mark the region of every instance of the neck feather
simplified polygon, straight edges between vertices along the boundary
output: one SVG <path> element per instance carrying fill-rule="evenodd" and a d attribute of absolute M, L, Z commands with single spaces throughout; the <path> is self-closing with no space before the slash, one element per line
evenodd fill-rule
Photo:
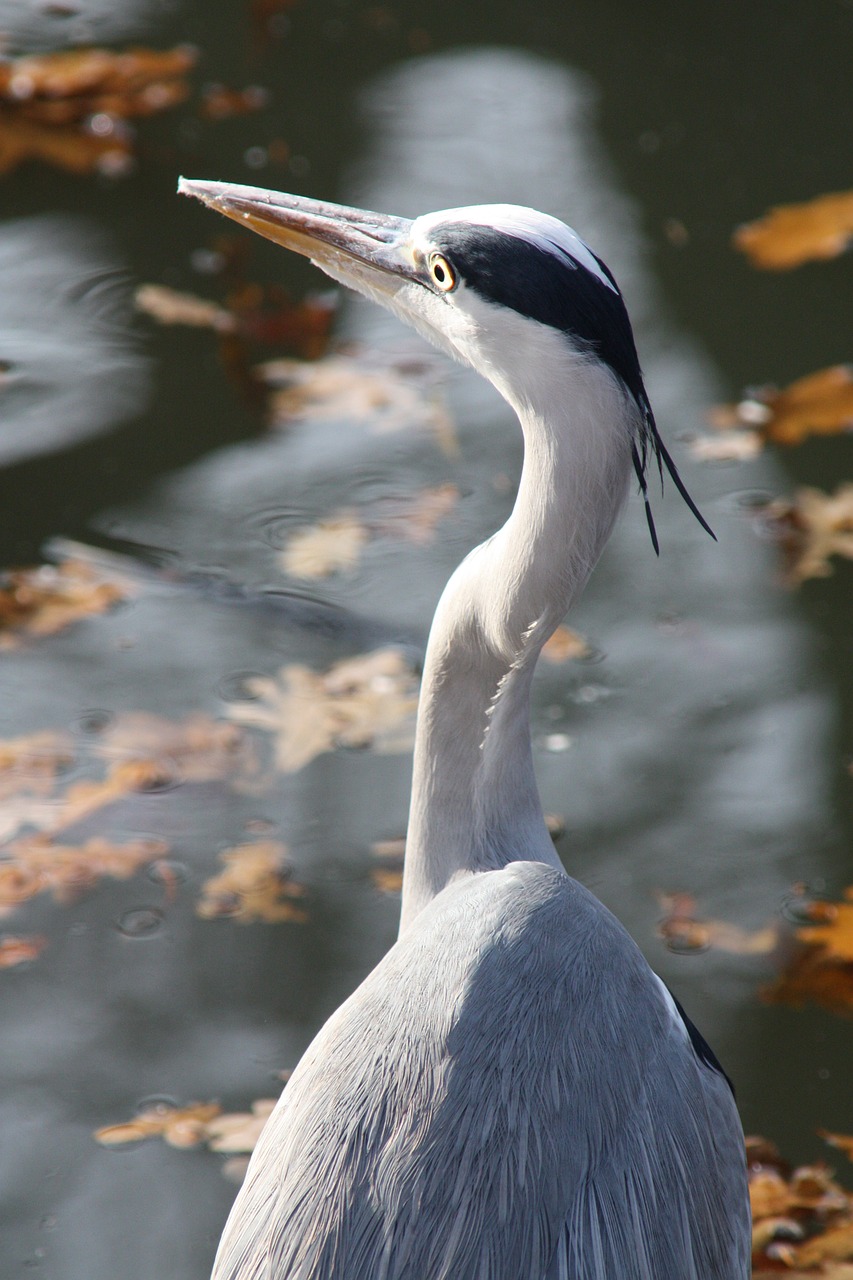
<path fill-rule="evenodd" d="M 525 385 L 522 368 L 503 377 L 487 371 L 518 413 L 525 439 L 524 465 L 515 506 L 507 524 L 466 558 L 451 578 L 438 605 L 427 648 L 416 737 L 413 784 L 404 873 L 401 933 L 455 875 L 500 867 L 519 858 L 560 865 L 544 823 L 534 775 L 529 724 L 529 690 L 538 653 L 582 589 L 609 536 L 627 490 L 636 417 L 631 401 L 608 371 L 572 352 L 557 335 L 550 361 L 526 362 L 540 374 L 527 394 L 509 391 Z"/>

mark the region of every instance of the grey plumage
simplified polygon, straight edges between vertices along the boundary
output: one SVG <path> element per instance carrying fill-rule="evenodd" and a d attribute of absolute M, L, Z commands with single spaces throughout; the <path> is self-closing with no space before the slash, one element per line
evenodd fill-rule
<path fill-rule="evenodd" d="M 368 1275 L 376 1280 L 563 1280 L 703 1280 L 746 1275 L 742 1181 L 729 1174 L 744 1163 L 734 1102 L 723 1076 L 700 1062 L 660 984 L 618 921 L 578 882 L 538 863 L 516 863 L 452 885 L 437 898 L 318 1035 L 298 1066 L 260 1141 L 238 1219 L 223 1238 L 217 1275 L 230 1280 L 347 1280 Z M 612 982 L 613 953 L 619 954 L 619 983 Z"/>
<path fill-rule="evenodd" d="M 650 413 L 625 307 L 611 274 L 572 231 L 547 216 L 505 205 L 454 210 L 409 221 L 228 184 L 191 183 L 182 189 L 318 262 L 328 273 L 382 303 L 491 379 L 518 414 L 525 438 L 525 461 L 516 502 L 508 523 L 460 564 L 440 600 L 427 647 L 418 724 L 399 942 L 317 1035 L 296 1069 L 256 1148 L 218 1251 L 213 1280 L 747 1280 L 750 1231 L 743 1136 L 730 1087 L 709 1052 L 698 1050 L 677 1005 L 617 920 L 562 868 L 544 825 L 534 775 L 529 729 L 529 688 L 539 651 L 583 586 L 608 538 L 636 466 L 644 489 Z"/>

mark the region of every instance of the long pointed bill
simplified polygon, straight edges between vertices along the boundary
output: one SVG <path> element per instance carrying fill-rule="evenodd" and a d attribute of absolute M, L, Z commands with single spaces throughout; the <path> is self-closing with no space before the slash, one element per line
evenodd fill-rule
<path fill-rule="evenodd" d="M 369 282 L 382 290 L 381 276 L 392 277 L 398 282 L 421 278 L 408 247 L 412 223 L 408 219 L 360 210 L 259 188 L 228 183 L 190 180 L 180 178 L 178 192 L 193 197 L 276 243 L 309 258 L 331 275 L 355 286 Z"/>

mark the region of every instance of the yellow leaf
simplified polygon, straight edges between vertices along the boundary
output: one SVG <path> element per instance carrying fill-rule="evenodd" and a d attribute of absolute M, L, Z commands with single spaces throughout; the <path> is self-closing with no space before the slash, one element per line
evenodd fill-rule
<path fill-rule="evenodd" d="M 423 375 L 405 364 L 382 363 L 375 357 L 336 354 L 310 363 L 296 360 L 276 360 L 262 365 L 257 372 L 272 389 L 270 404 L 273 424 L 288 426 L 294 421 L 331 420 L 362 421 L 373 433 L 382 434 L 420 426 L 432 429 L 447 452 L 450 428 L 447 410 L 434 387 L 425 387 Z"/>
<path fill-rule="evenodd" d="M 829 576 L 832 572 L 831 557 L 836 555 L 853 560 L 853 483 L 842 484 L 832 495 L 810 487 L 797 489 L 792 500 L 777 499 L 764 509 L 769 528 L 773 531 L 785 554 L 787 563 L 787 579 L 791 585 L 798 585 L 809 578 Z"/>
<path fill-rule="evenodd" d="M 205 881 L 197 912 L 203 918 L 232 917 L 244 923 L 258 921 L 277 923 L 285 921 L 304 922 L 308 916 L 296 903 L 304 894 L 302 887 L 288 878 L 286 863 L 287 850 L 284 845 L 274 841 L 260 841 L 225 850 L 219 857 L 226 867 L 220 874 Z"/>
<path fill-rule="evenodd" d="M 191 1103 L 182 1109 L 166 1103 L 159 1103 L 142 1111 L 130 1121 L 100 1128 L 94 1134 L 95 1140 L 105 1146 L 122 1145 L 162 1135 L 171 1145 L 182 1147 L 198 1145 L 206 1139 L 206 1127 L 222 1111 L 218 1103 Z"/>
<path fill-rule="evenodd" d="M 260 1099 L 253 1103 L 251 1113 L 229 1113 L 221 1115 L 208 1123 L 206 1127 L 206 1139 L 211 1150 L 228 1154 L 251 1153 L 269 1116 L 276 1105 L 276 1099 Z"/>
<path fill-rule="evenodd" d="M 830 259 L 844 252 L 853 236 L 853 191 L 823 195 L 807 202 L 773 207 L 764 217 L 738 228 L 733 237 L 734 246 L 747 255 L 753 266 L 769 270 L 788 270 L 810 260 Z"/>
<path fill-rule="evenodd" d="M 818 1130 L 818 1135 L 826 1142 L 837 1149 L 842 1150 L 849 1160 L 853 1161 L 853 1135 L 843 1135 L 824 1130 Z"/>
<path fill-rule="evenodd" d="M 138 286 L 135 296 L 136 308 L 162 325 L 183 325 L 193 327 L 209 328 L 220 332 L 233 330 L 237 324 L 231 312 L 219 305 L 191 294 L 180 292 L 164 286 L 152 284 Z"/>
<path fill-rule="evenodd" d="M 34 835 L 22 838 L 6 846 L 0 859 L 0 914 L 7 914 L 41 891 L 51 892 L 57 902 L 68 903 L 90 889 L 103 877 L 127 879 L 142 867 L 163 856 L 168 847 L 163 841 L 139 840 L 116 845 L 102 838 L 93 838 L 78 846 L 55 845 L 46 835 Z"/>
<path fill-rule="evenodd" d="M 47 945 L 47 938 L 42 936 L 21 936 L 5 935 L 0 938 L 0 968 L 9 968 L 37 959 Z"/>
<path fill-rule="evenodd" d="M 77 560 L 69 560 L 58 566 L 46 565 L 38 568 L 7 571 L 0 579 L 0 649 L 18 647 L 25 635 L 41 637 L 51 635 L 86 617 L 106 612 L 135 593 L 135 587 L 128 581 L 109 581 L 91 564 Z"/>
<path fill-rule="evenodd" d="M 287 574 L 304 579 L 320 579 L 337 572 L 344 572 L 356 567 L 368 538 L 368 530 L 352 516 L 342 512 L 337 516 L 296 532 L 288 541 L 281 555 L 281 565 Z"/>
<path fill-rule="evenodd" d="M 275 736 L 275 759 L 280 772 L 296 772 L 322 753 L 342 747 L 372 747 L 381 752 L 405 750 L 411 745 L 418 687 L 416 678 L 398 649 L 388 648 L 339 662 L 323 674 L 296 663 L 282 668 L 277 679 L 256 676 L 245 683 L 256 701 L 228 703 L 228 714 L 236 722 L 270 732 Z"/>
<path fill-rule="evenodd" d="M 542 650 L 542 656 L 551 662 L 556 664 L 571 660 L 582 659 L 589 656 L 590 648 L 584 637 L 564 625 L 560 625 L 544 646 Z"/>
<path fill-rule="evenodd" d="M 809 944 L 822 947 L 827 958 L 837 961 L 853 962 L 853 887 L 848 887 L 844 892 L 847 901 L 835 904 L 821 903 L 825 924 L 798 928 L 797 933 L 798 939 Z"/>
<path fill-rule="evenodd" d="M 725 921 L 697 919 L 695 909 L 695 902 L 692 895 L 681 893 L 659 893 L 658 898 L 665 913 L 658 926 L 658 933 L 673 950 L 685 952 L 713 947 L 733 954 L 746 955 L 764 955 L 772 953 L 780 943 L 780 929 L 775 923 L 753 931 L 744 929 Z"/>
<path fill-rule="evenodd" d="M 853 427 L 853 374 L 847 365 L 837 365 L 821 369 L 797 379 L 781 390 L 771 386 L 754 389 L 737 404 L 717 405 L 708 414 L 709 423 L 718 433 L 695 440 L 690 448 L 695 456 L 708 460 L 726 459 L 739 460 L 756 456 L 766 442 L 787 446 L 798 444 L 810 436 L 839 434 Z"/>

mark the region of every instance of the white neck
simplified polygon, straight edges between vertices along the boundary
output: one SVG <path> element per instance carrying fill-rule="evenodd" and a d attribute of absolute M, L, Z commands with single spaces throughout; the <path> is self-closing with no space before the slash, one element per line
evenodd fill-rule
<path fill-rule="evenodd" d="M 413 786 L 404 871 L 401 933 L 455 875 L 502 867 L 517 858 L 560 865 L 544 822 L 534 775 L 529 724 L 529 690 L 538 653 L 582 589 L 609 536 L 627 491 L 636 410 L 609 371 L 572 351 L 564 337 L 537 325 L 537 350 L 520 343 L 515 368 L 506 369 L 506 345 L 502 348 L 502 371 L 489 366 L 488 353 L 478 352 L 478 364 L 518 412 L 525 440 L 524 464 L 515 507 L 505 526 L 468 556 L 451 578 L 438 605 L 427 648 L 415 747 Z"/>

